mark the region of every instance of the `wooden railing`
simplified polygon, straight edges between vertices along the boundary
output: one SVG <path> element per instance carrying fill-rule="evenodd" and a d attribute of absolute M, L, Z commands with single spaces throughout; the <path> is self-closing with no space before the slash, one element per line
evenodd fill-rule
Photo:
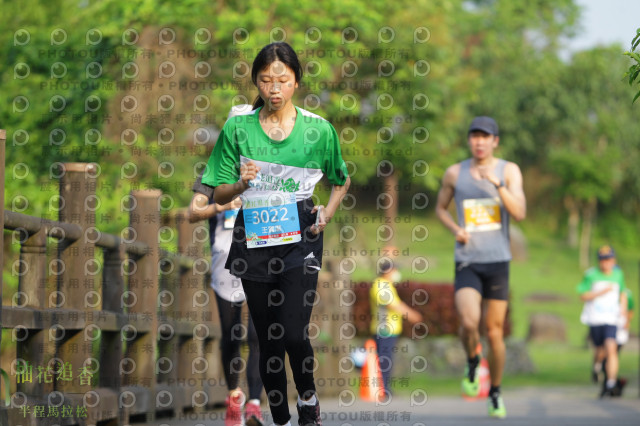
<path fill-rule="evenodd" d="M 204 416 L 205 410 L 223 402 L 227 391 L 223 375 L 219 350 L 220 329 L 218 312 L 210 282 L 209 262 L 204 258 L 204 244 L 208 242 L 208 231 L 204 223 L 190 224 L 182 211 L 173 215 L 172 223 L 177 233 L 177 254 L 161 250 L 159 244 L 161 225 L 160 205 L 162 194 L 159 190 L 134 190 L 122 208 L 129 216 L 129 227 L 118 236 L 100 232 L 96 226 L 96 214 L 101 200 L 95 195 L 98 165 L 87 163 L 65 163 L 59 172 L 60 189 L 57 221 L 4 210 L 5 142 L 7 133 L 0 128 L 0 224 L 20 245 L 19 259 L 5 261 L 4 244 L 0 244 L 0 265 L 10 265 L 11 274 L 18 276 L 18 289 L 8 296 L 0 273 L 0 301 L 11 299 L 11 305 L 0 304 L 0 329 L 10 331 L 12 343 L 4 345 L 0 366 L 8 372 L 9 386 L 0 376 L 0 425 L 59 425 L 113 426 L 154 420 L 158 415 L 181 415 L 196 419 L 215 420 L 210 415 Z M 325 256 L 323 271 L 319 273 L 318 296 L 309 331 L 316 354 L 316 382 L 320 396 L 336 396 L 352 387 L 343 378 L 356 375 L 349 357 L 354 329 L 349 318 L 352 302 L 351 281 L 338 265 L 340 258 Z M 290 379 L 289 396 L 296 397 L 294 383 Z"/>
<path fill-rule="evenodd" d="M 223 401 L 226 392 L 219 360 L 219 323 L 213 294 L 209 284 L 209 263 L 201 257 L 208 230 L 201 224 L 189 224 L 184 214 L 177 214 L 178 254 L 160 250 L 158 238 L 161 222 L 160 210 L 161 190 L 133 191 L 126 206 L 130 224 L 127 235 L 119 236 L 102 233 L 96 227 L 96 213 L 99 203 L 96 193 L 96 164 L 65 163 L 60 172 L 59 220 L 55 222 L 4 210 L 4 229 L 12 230 L 20 243 L 20 259 L 12 263 L 12 272 L 18 275 L 19 284 L 10 306 L 0 306 L 0 321 L 3 329 L 10 329 L 16 350 L 7 369 L 12 382 L 10 406 L 0 408 L 0 425 L 54 424 L 105 425 L 124 425 L 134 420 L 151 421 L 161 412 L 203 411 L 207 406 Z"/>

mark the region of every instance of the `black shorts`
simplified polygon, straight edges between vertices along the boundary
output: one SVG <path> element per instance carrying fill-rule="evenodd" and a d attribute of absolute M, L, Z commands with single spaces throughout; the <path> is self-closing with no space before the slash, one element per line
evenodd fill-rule
<path fill-rule="evenodd" d="M 239 210 L 233 230 L 231 247 L 225 265 L 232 275 L 242 279 L 260 282 L 278 282 L 280 274 L 294 268 L 303 267 L 303 272 L 316 275 L 322 266 L 323 242 L 323 232 L 315 236 L 311 231 L 311 226 L 315 224 L 317 213 L 311 214 L 314 204 L 310 198 L 297 202 L 298 214 L 302 236 L 302 240 L 295 243 L 260 248 L 262 247 L 247 249 L 243 210 Z"/>
<path fill-rule="evenodd" d="M 508 300 L 509 284 L 509 261 L 504 262 L 486 263 L 477 263 L 455 262 L 455 291 L 467 287 L 474 288 L 481 294 L 484 299 Z"/>
<path fill-rule="evenodd" d="M 590 332 L 589 334 L 592 341 L 595 346 L 603 346 L 606 339 L 616 339 L 617 329 L 616 325 L 599 325 L 597 326 L 590 326 Z"/>

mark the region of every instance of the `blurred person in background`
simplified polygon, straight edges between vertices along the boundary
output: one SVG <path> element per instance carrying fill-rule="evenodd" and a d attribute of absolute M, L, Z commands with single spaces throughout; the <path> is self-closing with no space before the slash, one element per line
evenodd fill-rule
<path fill-rule="evenodd" d="M 585 304 L 580 318 L 582 323 L 589 326 L 589 335 L 595 347 L 593 370 L 593 375 L 597 376 L 603 370 L 603 361 L 607 358 L 606 371 L 606 379 L 600 397 L 620 396 L 620 390 L 617 386 L 618 366 L 618 348 L 616 340 L 617 328 L 621 316 L 627 318 L 627 296 L 625 290 L 624 274 L 620 268 L 616 267 L 616 261 L 615 252 L 611 246 L 605 245 L 597 249 L 598 267 L 592 267 L 586 271 L 583 279 L 577 287 L 577 291 Z"/>
<path fill-rule="evenodd" d="M 618 358 L 619 359 L 620 350 L 629 341 L 629 331 L 634 312 L 634 308 L 635 306 L 633 296 L 631 291 L 628 287 L 624 290 L 627 297 L 627 307 L 626 314 L 621 310 L 619 321 L 617 325 L 616 338 Z M 627 382 L 626 378 L 622 377 L 618 377 L 614 394 L 614 396 L 621 396 L 624 388 Z M 605 372 L 605 380 L 603 383 L 603 389 L 606 385 L 606 379 L 607 381 L 606 373 L 607 369 L 606 368 L 607 361 L 606 357 L 602 364 L 602 371 Z M 615 268 L 620 268 L 617 264 Z M 595 377 L 597 382 L 597 374 Z"/>
<path fill-rule="evenodd" d="M 379 275 L 374 281 L 370 289 L 370 300 L 372 319 L 370 328 L 371 334 L 375 336 L 377 350 L 386 396 L 390 395 L 391 372 L 393 365 L 393 358 L 398 338 L 402 332 L 402 322 L 404 317 L 411 323 L 420 323 L 423 319 L 421 314 L 409 306 L 400 299 L 395 287 L 401 281 L 401 274 L 391 259 L 384 258 L 378 263 Z"/>

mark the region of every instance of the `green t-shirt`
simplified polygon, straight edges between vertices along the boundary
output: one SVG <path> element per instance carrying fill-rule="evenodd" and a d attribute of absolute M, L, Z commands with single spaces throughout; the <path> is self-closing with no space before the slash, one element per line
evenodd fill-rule
<path fill-rule="evenodd" d="M 585 303 L 580 320 L 585 324 L 594 326 L 599 325 L 617 325 L 620 309 L 620 297 L 625 288 L 624 274 L 620 268 L 614 268 L 611 274 L 607 275 L 601 272 L 599 268 L 594 267 L 586 271 L 583 279 L 577 287 L 577 291 L 580 295 L 590 291 L 599 291 L 610 286 L 611 290 Z"/>
<path fill-rule="evenodd" d="M 630 288 L 626 288 L 625 290 L 627 297 L 627 310 L 629 311 L 633 311 L 635 306 L 635 305 L 632 292 L 631 292 Z"/>
<path fill-rule="evenodd" d="M 338 136 L 333 126 L 324 118 L 296 106 L 297 114 L 295 124 L 289 136 L 281 141 L 272 140 L 263 130 L 258 119 L 260 108 L 232 118 L 225 123 L 208 162 L 208 166 L 202 178 L 202 182 L 213 187 L 223 184 L 232 184 L 238 181 L 240 176 L 240 165 L 252 160 L 260 169 L 261 179 L 256 186 L 246 190 L 244 194 L 248 196 L 268 196 L 275 192 L 295 193 L 297 202 L 310 197 L 313 193 L 314 187 L 325 174 L 330 183 L 336 185 L 344 185 L 347 177 L 347 168 L 342 158 Z"/>

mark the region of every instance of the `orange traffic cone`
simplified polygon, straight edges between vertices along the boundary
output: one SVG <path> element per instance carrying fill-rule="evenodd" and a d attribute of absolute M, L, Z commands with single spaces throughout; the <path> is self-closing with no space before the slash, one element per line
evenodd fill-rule
<path fill-rule="evenodd" d="M 382 402 L 385 394 L 383 381 L 378 359 L 376 343 L 374 339 L 368 339 L 365 343 L 366 359 L 362 369 L 362 374 L 360 384 L 360 396 L 363 401 L 376 402 Z"/>
<path fill-rule="evenodd" d="M 479 375 L 480 387 L 480 391 L 477 398 L 486 398 L 488 397 L 491 385 L 489 365 L 486 358 L 482 358 L 479 366 L 480 370 Z"/>
<path fill-rule="evenodd" d="M 487 359 L 484 357 L 482 357 L 482 346 L 479 342 L 476 349 L 476 353 L 481 356 L 480 362 L 477 368 L 479 368 L 479 384 L 480 388 L 479 393 L 476 397 L 470 397 L 463 394 L 463 398 L 467 400 L 474 400 L 488 397 L 491 385 L 489 365 Z"/>

